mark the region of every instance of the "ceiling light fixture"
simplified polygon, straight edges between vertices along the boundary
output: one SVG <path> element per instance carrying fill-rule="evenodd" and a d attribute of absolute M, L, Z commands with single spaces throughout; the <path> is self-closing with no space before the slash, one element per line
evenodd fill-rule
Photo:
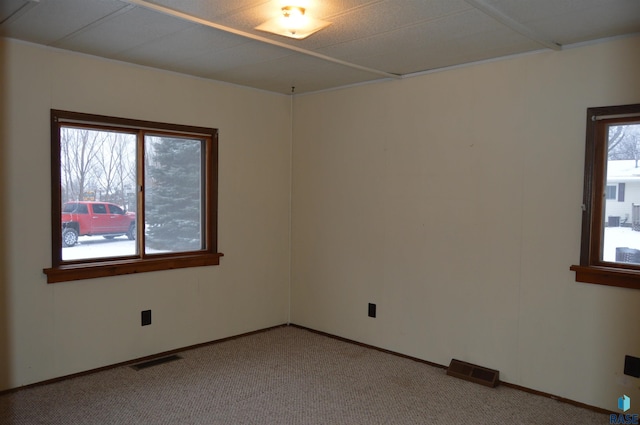
<path fill-rule="evenodd" d="M 299 6 L 285 6 L 281 8 L 282 16 L 270 20 L 256 27 L 254 29 L 267 32 L 296 39 L 303 39 L 324 28 L 332 23 L 312 18 L 305 14 L 306 8 Z"/>

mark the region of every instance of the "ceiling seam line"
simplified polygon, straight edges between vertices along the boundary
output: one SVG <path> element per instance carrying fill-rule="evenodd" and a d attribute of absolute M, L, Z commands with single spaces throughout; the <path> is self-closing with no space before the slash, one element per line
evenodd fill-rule
<path fill-rule="evenodd" d="M 493 18 L 514 31 L 547 48 L 558 51 L 563 47 L 557 42 L 545 39 L 541 37 L 529 28 L 494 7 L 487 4 L 482 0 L 466 0 L 464 1 L 485 14 Z"/>
<path fill-rule="evenodd" d="M 359 65 L 294 46 L 249 33 L 225 26 L 182 12 L 144 0 L 124 0 L 125 2 L 181 19 L 206 26 L 246 38 L 309 56 L 337 64 L 393 79 L 399 79 L 402 75 L 387 72 Z"/>
<path fill-rule="evenodd" d="M 135 7 L 132 5 L 126 5 L 121 8 L 114 11 L 98 19 L 93 21 L 78 29 L 56 40 L 49 44 L 50 46 L 57 47 L 61 43 L 87 31 L 91 29 L 96 27 L 101 24 L 115 18 L 120 15 L 128 12 Z"/>
<path fill-rule="evenodd" d="M 32 8 L 39 4 L 35 1 L 27 1 L 15 11 L 5 18 L 4 20 L 0 21 L 0 25 L 4 25 L 9 23 L 17 19 L 26 13 Z"/>

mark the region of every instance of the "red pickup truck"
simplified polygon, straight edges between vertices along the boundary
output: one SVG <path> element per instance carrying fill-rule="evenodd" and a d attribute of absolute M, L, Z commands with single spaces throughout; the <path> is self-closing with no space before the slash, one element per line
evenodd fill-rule
<path fill-rule="evenodd" d="M 107 239 L 112 239 L 118 236 L 126 235 L 131 240 L 135 240 L 136 234 L 135 213 L 128 212 L 121 207 L 112 203 L 89 201 L 75 201 L 64 204 L 62 212 L 62 243 L 63 247 L 70 247 L 76 244 L 78 240 L 78 236 L 89 236 L 100 235 Z"/>

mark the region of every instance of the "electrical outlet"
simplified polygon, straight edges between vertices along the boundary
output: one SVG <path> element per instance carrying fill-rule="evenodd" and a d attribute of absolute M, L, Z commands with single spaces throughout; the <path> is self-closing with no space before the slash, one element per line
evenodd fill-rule
<path fill-rule="evenodd" d="M 151 310 L 146 310 L 141 312 L 141 324 L 142 326 L 146 326 L 151 324 Z"/>
<path fill-rule="evenodd" d="M 376 317 L 376 304 L 370 303 L 368 305 L 368 316 L 374 318 Z"/>
<path fill-rule="evenodd" d="M 625 357 L 624 370 L 624 374 L 627 375 L 632 376 L 637 378 L 640 377 L 640 358 L 635 357 L 627 355 Z"/>

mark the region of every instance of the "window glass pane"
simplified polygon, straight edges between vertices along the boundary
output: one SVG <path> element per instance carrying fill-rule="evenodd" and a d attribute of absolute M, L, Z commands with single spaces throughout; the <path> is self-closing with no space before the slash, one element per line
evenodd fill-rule
<path fill-rule="evenodd" d="M 204 249 L 203 230 L 203 191 L 202 184 L 204 179 L 203 160 L 203 141 L 199 140 L 161 136 L 145 136 L 145 143 L 145 241 L 145 253 L 180 252 L 200 250 Z"/>
<path fill-rule="evenodd" d="M 93 206 L 93 214 L 106 214 L 107 212 L 106 206 L 105 204 L 95 203 L 91 206 Z"/>
<path fill-rule="evenodd" d="M 60 185 L 62 197 L 62 252 L 61 259 L 65 261 L 136 255 L 137 249 L 135 241 L 136 203 L 136 136 L 133 134 L 67 126 L 62 126 L 60 130 Z"/>
<path fill-rule="evenodd" d="M 124 210 L 118 206 L 113 204 L 110 204 L 108 205 L 109 209 L 109 213 L 114 214 L 124 214 Z"/>
<path fill-rule="evenodd" d="M 608 156 L 604 199 L 602 260 L 612 262 L 640 264 L 640 124 L 608 125 Z"/>

